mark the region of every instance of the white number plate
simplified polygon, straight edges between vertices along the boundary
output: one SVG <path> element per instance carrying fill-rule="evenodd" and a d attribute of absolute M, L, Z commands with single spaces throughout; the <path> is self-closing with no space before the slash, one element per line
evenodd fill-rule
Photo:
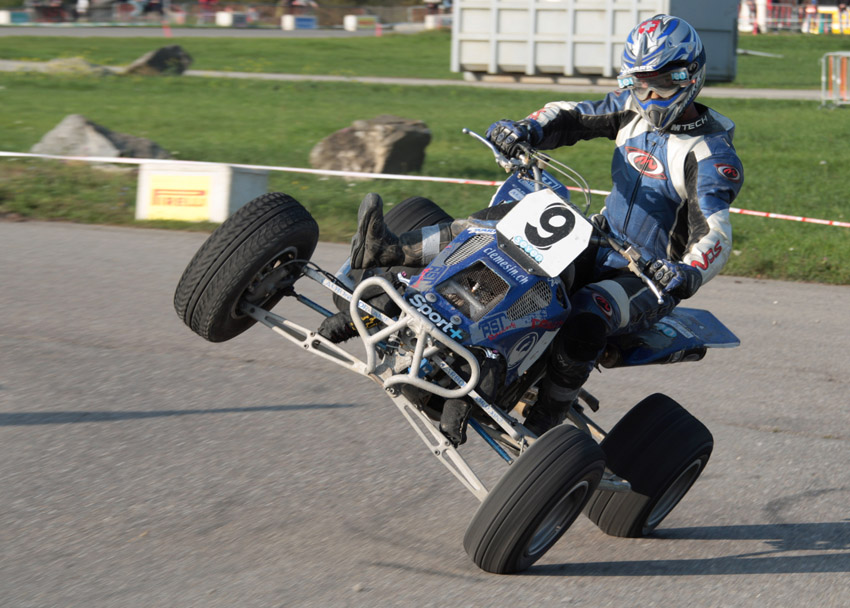
<path fill-rule="evenodd" d="M 591 223 L 581 214 L 568 205 L 557 195 L 549 190 L 540 190 L 524 197 L 496 226 L 498 232 L 548 276 L 556 277 L 572 263 L 588 246 L 593 230 Z"/>

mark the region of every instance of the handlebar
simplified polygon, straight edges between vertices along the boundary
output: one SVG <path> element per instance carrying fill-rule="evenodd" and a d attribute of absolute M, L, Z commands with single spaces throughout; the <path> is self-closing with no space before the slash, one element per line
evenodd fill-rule
<path fill-rule="evenodd" d="M 473 137 L 485 145 L 493 152 L 496 163 L 509 172 L 523 168 L 528 168 L 531 160 L 531 148 L 524 145 L 520 146 L 528 158 L 525 162 L 515 158 L 508 158 L 503 155 L 499 149 L 486 138 L 467 128 L 463 128 L 462 132 Z"/>
<path fill-rule="evenodd" d="M 523 143 L 516 145 L 520 152 L 517 158 L 508 158 L 491 142 L 477 133 L 467 128 L 463 128 L 462 132 L 475 138 L 489 148 L 493 153 L 495 161 L 508 172 L 532 169 L 534 173 L 535 182 L 542 185 L 538 160 L 549 163 L 558 173 L 574 182 L 584 194 L 588 204 L 584 213 L 586 217 L 590 204 L 589 195 L 590 189 L 583 177 L 574 170 L 567 166 Z M 594 223 L 590 222 L 598 236 L 594 237 L 598 244 L 608 245 L 627 260 L 629 269 L 644 282 L 649 290 L 655 295 L 659 304 L 664 304 L 664 294 L 657 284 L 644 272 L 652 262 L 643 259 L 637 248 L 629 243 L 614 236 L 610 231 L 604 230 Z"/>

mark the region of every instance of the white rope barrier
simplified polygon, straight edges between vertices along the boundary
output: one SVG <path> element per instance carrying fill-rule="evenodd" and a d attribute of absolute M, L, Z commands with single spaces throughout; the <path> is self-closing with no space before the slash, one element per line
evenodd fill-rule
<path fill-rule="evenodd" d="M 135 165 L 159 163 L 195 165 L 224 165 L 237 168 L 295 173 L 339 177 L 352 177 L 362 179 L 376 179 L 447 183 L 496 187 L 501 185 L 503 181 L 475 180 L 458 178 L 423 176 L 327 170 L 248 164 L 216 163 L 211 162 L 113 157 L 86 157 L 0 151 L 0 157 L 37 158 L 41 159 L 98 163 L 127 164 Z M 769 212 L 757 211 L 730 207 L 730 213 L 766 218 L 850 228 L 850 222 L 820 219 Z M 591 194 L 606 196 L 611 192 L 602 190 L 590 190 Z M 571 190 L 580 191 L 575 187 L 566 187 Z"/>

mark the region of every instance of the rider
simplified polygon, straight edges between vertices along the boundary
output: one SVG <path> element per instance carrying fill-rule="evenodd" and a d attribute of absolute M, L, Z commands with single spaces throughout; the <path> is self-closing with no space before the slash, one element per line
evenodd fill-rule
<path fill-rule="evenodd" d="M 537 401 L 524 424 L 537 435 L 562 422 L 606 344 L 608 336 L 643 329 L 670 312 L 681 300 L 693 296 L 701 285 L 718 274 L 731 254 L 730 206 L 743 184 L 743 168 L 732 144 L 733 122 L 694 100 L 705 82 L 706 54 L 697 32 L 686 21 L 670 15 L 657 15 L 638 24 L 627 37 L 618 82 L 621 88 L 598 101 L 551 102 L 521 121 L 500 120 L 489 127 L 485 136 L 507 156 L 515 155 L 518 145 L 526 143 L 538 149 L 551 149 L 602 136 L 616 141 L 612 170 L 613 188 L 601 213 L 592 219 L 637 247 L 647 263 L 647 272 L 666 293 L 663 305 L 627 267 L 627 260 L 608 247 L 600 247 L 594 260 L 576 270 L 582 280 L 571 297 L 572 311 L 556 339 Z M 368 195 L 360 205 L 358 231 L 352 241 L 352 268 L 397 265 L 426 265 L 464 226 L 462 221 L 395 236 L 384 227 L 380 196 Z M 478 217 L 491 217 L 507 205 L 498 205 Z"/>

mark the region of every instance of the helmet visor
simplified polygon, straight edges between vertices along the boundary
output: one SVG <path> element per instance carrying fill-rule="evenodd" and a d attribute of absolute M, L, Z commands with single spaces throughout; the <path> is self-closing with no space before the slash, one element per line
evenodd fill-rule
<path fill-rule="evenodd" d="M 632 91 L 642 101 L 648 99 L 653 91 L 664 99 L 672 97 L 681 89 L 691 84 L 691 79 L 687 68 L 683 67 L 664 72 L 653 72 L 635 73 L 619 76 L 618 83 L 621 88 Z"/>

